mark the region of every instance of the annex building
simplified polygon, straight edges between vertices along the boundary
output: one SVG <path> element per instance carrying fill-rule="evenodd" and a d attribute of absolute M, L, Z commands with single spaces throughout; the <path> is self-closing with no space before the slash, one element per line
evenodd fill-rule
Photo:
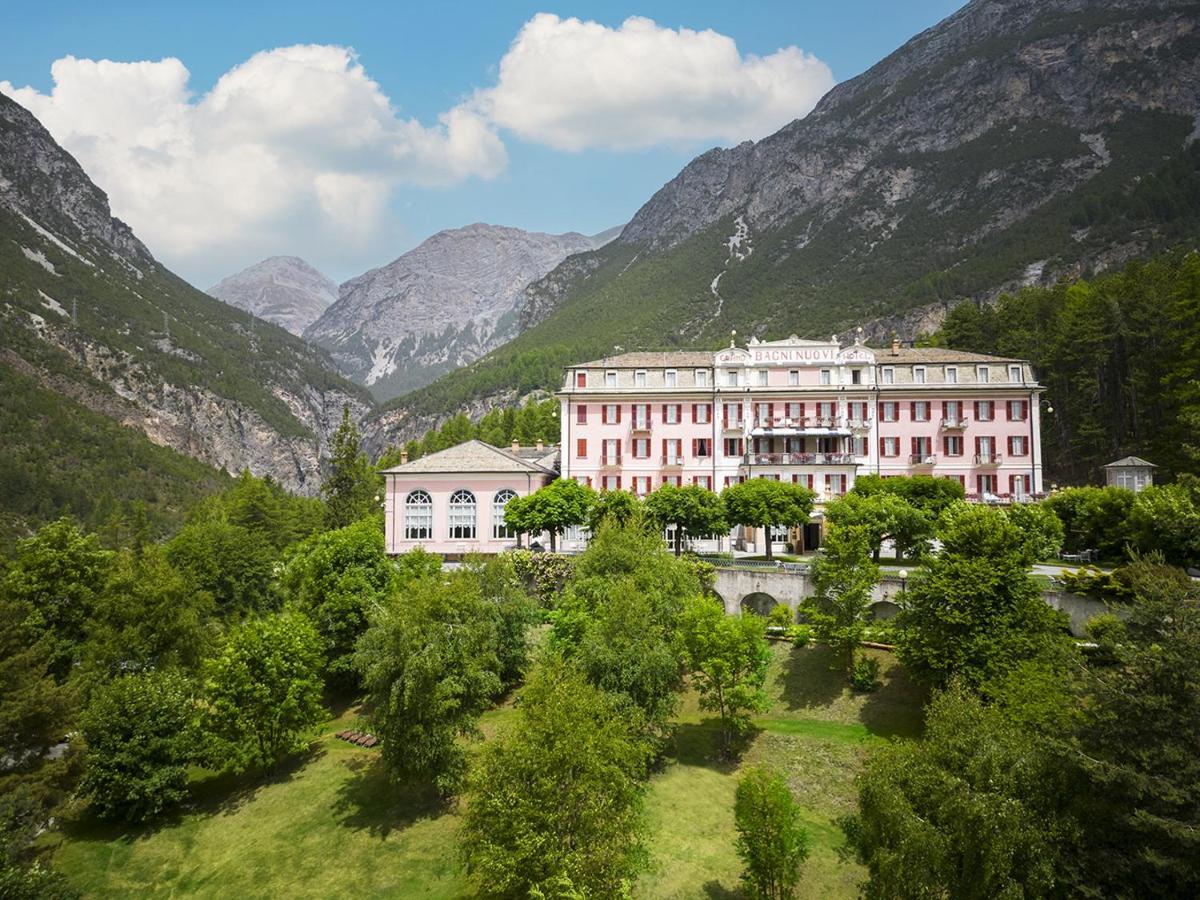
<path fill-rule="evenodd" d="M 501 490 L 524 493 L 557 476 L 576 479 L 599 490 L 628 490 L 643 497 L 664 484 L 698 484 L 716 491 L 747 478 L 762 477 L 804 484 L 816 492 L 818 504 L 848 492 L 859 473 L 887 476 L 923 474 L 959 480 L 971 501 L 998 503 L 1017 502 L 1041 496 L 1043 490 L 1039 430 L 1041 388 L 1028 362 L 938 348 L 871 348 L 862 344 L 792 338 L 712 351 L 632 352 L 569 366 L 559 393 L 561 450 L 556 454 L 517 449 L 505 451 L 474 441 L 386 471 L 388 550 L 400 553 L 418 543 L 435 552 L 492 552 L 513 542 L 496 524 L 502 520 Z M 462 455 L 483 456 L 487 447 L 501 472 L 484 472 L 467 467 Z M 820 506 L 803 539 L 808 547 L 819 543 Z M 468 493 L 475 499 L 473 526 L 465 507 Z M 736 535 L 740 544 L 754 546 L 756 535 Z M 772 542 L 785 542 L 788 534 L 771 534 Z"/>

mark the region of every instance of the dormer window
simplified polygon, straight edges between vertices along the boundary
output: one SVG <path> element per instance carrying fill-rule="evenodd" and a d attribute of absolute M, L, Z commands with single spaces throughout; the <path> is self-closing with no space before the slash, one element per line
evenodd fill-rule
<path fill-rule="evenodd" d="M 606 388 L 616 388 L 618 385 L 618 377 L 616 371 L 607 371 L 605 374 L 605 384 Z"/>
<path fill-rule="evenodd" d="M 727 373 L 727 386 L 732 387 L 737 387 L 739 383 L 739 378 L 737 370 L 729 370 Z"/>
<path fill-rule="evenodd" d="M 636 370 L 634 376 L 634 383 L 635 387 L 643 388 L 646 387 L 647 379 L 647 374 L 645 370 Z"/>
<path fill-rule="evenodd" d="M 1016 383 L 1020 383 L 1022 380 L 1021 366 L 1017 365 L 1013 365 L 1009 367 L 1009 374 L 1010 382 Z"/>
<path fill-rule="evenodd" d="M 696 386 L 704 387 L 708 387 L 708 370 L 703 368 L 694 370 L 694 377 Z"/>
<path fill-rule="evenodd" d="M 577 371 L 575 374 L 575 382 L 576 388 L 587 388 L 587 371 Z"/>
<path fill-rule="evenodd" d="M 832 385 L 832 370 L 828 369 L 820 369 L 820 385 Z"/>
<path fill-rule="evenodd" d="M 768 383 L 768 370 L 762 369 L 757 371 L 757 384 L 761 386 L 766 386 Z"/>
<path fill-rule="evenodd" d="M 881 371 L 882 383 L 885 384 L 894 384 L 895 380 L 895 372 L 894 367 L 883 367 Z"/>
<path fill-rule="evenodd" d="M 977 366 L 977 382 L 982 383 L 988 383 L 990 379 L 989 366 Z"/>
<path fill-rule="evenodd" d="M 857 368 L 851 370 L 851 384 L 855 385 L 859 385 L 863 383 L 862 376 L 862 370 Z"/>
<path fill-rule="evenodd" d="M 913 371 L 914 383 L 919 384 L 926 384 L 926 368 L 923 366 L 916 366 Z"/>
<path fill-rule="evenodd" d="M 677 371 L 674 369 L 667 369 L 664 373 L 665 386 L 669 388 L 673 388 L 677 386 Z"/>
<path fill-rule="evenodd" d="M 945 381 L 949 384 L 954 384 L 958 383 L 958 371 L 957 367 L 949 366 L 945 370 Z"/>
<path fill-rule="evenodd" d="M 791 386 L 798 386 L 800 383 L 800 375 L 799 370 L 790 370 L 788 374 L 788 384 Z"/>

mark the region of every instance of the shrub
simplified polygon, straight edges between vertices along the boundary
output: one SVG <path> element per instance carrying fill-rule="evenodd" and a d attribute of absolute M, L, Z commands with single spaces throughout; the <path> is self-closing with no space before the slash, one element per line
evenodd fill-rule
<path fill-rule="evenodd" d="M 511 560 L 515 573 L 524 583 L 527 589 L 543 609 L 552 609 L 556 607 L 558 598 L 572 574 L 573 568 L 571 560 L 567 557 L 557 553 L 535 553 L 526 549 L 517 549 L 506 554 Z"/>
<path fill-rule="evenodd" d="M 800 874 L 800 867 L 809 854 L 808 835 L 801 823 L 800 809 L 782 777 L 759 768 L 749 768 L 741 778 L 736 789 L 735 820 L 738 833 L 737 851 L 745 866 L 742 878 L 750 897 L 774 900 L 793 896 Z"/>
<path fill-rule="evenodd" d="M 794 615 L 789 607 L 785 604 L 781 603 L 772 608 L 767 618 L 769 626 L 773 626 L 785 629 L 791 626 L 794 622 Z"/>
<path fill-rule="evenodd" d="M 789 627 L 786 632 L 786 637 L 793 642 L 794 646 L 801 647 L 807 646 L 812 641 L 812 627 L 807 624 L 797 624 Z"/>
<path fill-rule="evenodd" d="M 873 691 L 879 684 L 878 676 L 880 665 L 877 658 L 859 655 L 855 660 L 851 668 L 850 677 L 850 683 L 853 690 L 863 693 Z"/>

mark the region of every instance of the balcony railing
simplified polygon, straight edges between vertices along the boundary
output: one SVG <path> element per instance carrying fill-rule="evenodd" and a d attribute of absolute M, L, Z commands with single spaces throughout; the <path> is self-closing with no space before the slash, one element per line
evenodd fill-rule
<path fill-rule="evenodd" d="M 722 425 L 722 429 L 725 431 L 731 431 L 742 432 L 744 429 L 744 419 L 742 420 L 734 420 L 736 421 L 723 420 Z"/>
<path fill-rule="evenodd" d="M 965 428 L 969 421 L 963 416 L 955 417 L 943 417 L 940 422 L 940 428 L 943 430 L 960 430 Z"/>
<path fill-rule="evenodd" d="M 848 421 L 849 427 L 853 430 L 858 431 L 871 429 L 872 424 L 872 419 L 869 417 L 866 418 L 852 417 Z"/>
<path fill-rule="evenodd" d="M 909 463 L 913 466 L 934 466 L 937 461 L 937 456 L 932 454 L 911 454 L 909 458 Z"/>
<path fill-rule="evenodd" d="M 681 467 L 684 463 L 682 455 L 664 455 L 660 457 L 661 466 L 669 467 Z"/>
<path fill-rule="evenodd" d="M 847 419 L 836 416 L 814 416 L 795 418 L 777 417 L 761 417 L 754 420 L 756 428 L 765 429 L 786 429 L 819 431 L 840 430 L 845 430 L 851 427 Z"/>
<path fill-rule="evenodd" d="M 825 465 L 844 466 L 857 464 L 857 459 L 853 454 L 847 453 L 747 453 L 743 458 L 743 465 Z"/>
<path fill-rule="evenodd" d="M 620 456 L 602 456 L 600 462 L 602 468 L 617 468 L 621 466 L 622 461 Z"/>
<path fill-rule="evenodd" d="M 979 453 L 974 456 L 974 461 L 976 465 L 985 466 L 997 466 L 1002 463 L 1003 458 L 1000 454 L 994 453 Z"/>
<path fill-rule="evenodd" d="M 1027 503 L 1044 499 L 1047 495 L 1043 492 L 1031 493 L 1020 492 L 1014 493 L 975 492 L 966 494 L 965 499 L 970 502 L 976 502 L 996 504 Z"/>
<path fill-rule="evenodd" d="M 649 433 L 651 430 L 652 420 L 640 420 L 636 419 L 632 422 L 631 429 L 633 433 Z"/>

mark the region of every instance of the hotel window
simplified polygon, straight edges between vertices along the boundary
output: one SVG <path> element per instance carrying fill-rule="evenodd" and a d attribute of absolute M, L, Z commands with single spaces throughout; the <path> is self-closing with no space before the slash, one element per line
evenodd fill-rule
<path fill-rule="evenodd" d="M 693 423 L 698 424 L 707 424 L 711 422 L 711 405 L 706 403 L 692 405 L 692 415 Z"/>
<path fill-rule="evenodd" d="M 1007 402 L 1007 417 L 1009 421 L 1023 421 L 1027 419 L 1027 402 L 1023 400 L 1011 400 Z"/>
<path fill-rule="evenodd" d="M 755 423 L 756 427 L 770 427 L 772 418 L 773 408 L 773 404 L 760 402 L 755 404 Z"/>
<path fill-rule="evenodd" d="M 708 490 L 712 490 L 712 479 L 710 475 L 698 475 L 693 477 L 693 483 Z"/>
<path fill-rule="evenodd" d="M 592 483 L 592 480 L 590 476 L 575 476 L 574 480 L 576 483 L 590 487 Z"/>
<path fill-rule="evenodd" d="M 962 412 L 961 401 L 943 401 L 942 406 L 942 414 L 945 424 L 949 426 L 954 426 L 962 424 Z"/>
<path fill-rule="evenodd" d="M 895 380 L 895 371 L 893 367 L 885 367 L 881 369 L 882 383 L 885 384 L 894 384 Z"/>
<path fill-rule="evenodd" d="M 932 455 L 932 440 L 929 436 L 911 437 L 911 449 L 913 456 L 922 461 L 927 461 Z"/>
<path fill-rule="evenodd" d="M 663 404 L 663 422 L 666 424 L 679 424 L 681 416 L 681 404 Z"/>
<path fill-rule="evenodd" d="M 677 487 L 681 485 L 681 476 L 677 475 L 664 475 L 662 481 L 663 486 L 675 486 Z"/>
<path fill-rule="evenodd" d="M 621 484 L 621 476 L 617 475 L 607 475 L 602 478 L 602 489 L 606 491 L 613 491 L 620 490 Z"/>
<path fill-rule="evenodd" d="M 1031 479 L 1029 475 L 1018 474 L 1010 475 L 1010 492 L 1015 499 L 1027 499 L 1031 491 L 1030 483 Z"/>
<path fill-rule="evenodd" d="M 928 401 L 914 401 L 911 405 L 911 416 L 913 421 L 918 421 L 922 422 L 929 421 L 930 415 L 930 405 Z"/>
<path fill-rule="evenodd" d="M 724 487 L 728 487 L 734 484 L 739 484 L 744 482 L 744 476 L 734 476 L 726 475 L 723 479 L 723 483 Z"/>
<path fill-rule="evenodd" d="M 666 387 L 673 388 L 677 386 L 677 371 L 673 369 L 667 369 L 664 373 L 664 382 Z"/>
<path fill-rule="evenodd" d="M 757 371 L 757 384 L 761 386 L 766 386 L 768 383 L 768 378 L 769 374 L 767 369 L 762 369 Z"/>
<path fill-rule="evenodd" d="M 958 372 L 957 367 L 951 367 L 947 366 L 945 370 L 945 383 L 954 384 L 958 383 Z"/>
<path fill-rule="evenodd" d="M 790 370 L 788 374 L 788 384 L 791 386 L 796 386 L 800 385 L 799 370 Z"/>
<path fill-rule="evenodd" d="M 981 474 L 977 476 L 977 487 L 980 495 L 995 495 L 997 488 L 997 476 L 993 474 Z"/>
<path fill-rule="evenodd" d="M 820 372 L 820 385 L 828 385 L 832 384 L 832 370 L 828 369 L 822 369 Z"/>
<path fill-rule="evenodd" d="M 584 371 L 576 372 L 576 388 L 587 388 L 587 373 Z"/>
<path fill-rule="evenodd" d="M 727 457 L 741 457 L 744 453 L 744 442 L 742 438 L 724 438 L 724 455 Z"/>
<path fill-rule="evenodd" d="M 788 402 L 786 405 L 786 417 L 792 421 L 797 422 L 803 418 L 804 414 L 804 405 L 799 402 Z"/>
<path fill-rule="evenodd" d="M 862 369 L 851 369 L 851 384 L 858 385 L 862 384 Z"/>
<path fill-rule="evenodd" d="M 663 462 L 667 464 L 677 465 L 682 462 L 682 439 L 663 439 Z"/>
<path fill-rule="evenodd" d="M 602 443 L 602 456 L 601 461 L 603 465 L 610 465 L 619 464 L 621 460 L 621 439 L 604 439 Z"/>
<path fill-rule="evenodd" d="M 894 400 L 880 403 L 880 417 L 882 422 L 896 422 L 898 419 L 898 405 Z"/>
<path fill-rule="evenodd" d="M 410 540 L 429 539 L 432 535 L 432 500 L 430 495 L 427 491 L 418 489 L 411 492 L 407 497 L 405 503 L 405 538 Z"/>
<path fill-rule="evenodd" d="M 602 423 L 607 424 L 619 424 L 621 420 L 621 406 L 618 404 L 606 404 L 601 407 L 602 411 Z"/>
<path fill-rule="evenodd" d="M 880 437 L 881 456 L 888 457 L 895 457 L 899 455 L 899 437 Z"/>
<path fill-rule="evenodd" d="M 711 439 L 707 438 L 698 438 L 693 440 L 693 448 L 692 452 L 694 457 L 705 458 L 710 457 L 712 448 Z"/>
<path fill-rule="evenodd" d="M 607 371 L 605 374 L 605 384 L 606 388 L 616 388 L 618 384 L 617 376 L 617 372 L 613 371 Z"/>
<path fill-rule="evenodd" d="M 866 436 L 858 436 L 851 438 L 851 451 L 855 456 L 864 457 L 868 455 L 868 445 Z"/>
<path fill-rule="evenodd" d="M 582 425 L 587 423 L 587 405 L 579 405 L 577 408 L 577 414 L 576 419 L 577 423 Z"/>
<path fill-rule="evenodd" d="M 738 386 L 739 382 L 738 372 L 735 370 L 729 370 L 727 373 L 727 386 L 734 387 Z"/>
<path fill-rule="evenodd" d="M 647 495 L 651 492 L 651 476 L 634 476 L 633 483 L 634 493 L 640 497 Z"/>
<path fill-rule="evenodd" d="M 694 373 L 695 383 L 697 386 L 704 387 L 708 386 L 708 369 L 696 369 Z"/>
<path fill-rule="evenodd" d="M 723 406 L 723 416 L 725 427 L 742 427 L 743 423 L 743 405 L 739 402 L 726 402 Z"/>
<path fill-rule="evenodd" d="M 997 456 L 995 446 L 995 438 L 992 436 L 979 436 L 975 438 L 976 448 L 977 462 L 984 463 L 992 463 L 997 461 Z"/>
<path fill-rule="evenodd" d="M 467 490 L 461 489 L 454 492 L 450 497 L 449 510 L 449 538 L 454 539 L 474 539 L 476 535 L 476 502 L 474 494 Z"/>
<path fill-rule="evenodd" d="M 650 455 L 650 450 L 651 442 L 649 438 L 635 438 L 632 442 L 632 454 L 634 458 L 644 459 L 648 459 Z"/>
<path fill-rule="evenodd" d="M 913 371 L 914 383 L 921 384 L 926 384 L 926 368 L 922 366 L 916 366 Z"/>
<path fill-rule="evenodd" d="M 1008 451 L 1011 456 L 1024 456 L 1028 455 L 1028 438 L 1022 435 L 1008 437 Z"/>
<path fill-rule="evenodd" d="M 634 374 L 634 386 L 637 387 L 642 388 L 646 387 L 647 381 L 647 374 L 645 370 L 637 370 Z"/>
<path fill-rule="evenodd" d="M 1021 367 L 1018 365 L 1009 366 L 1009 374 L 1010 382 L 1019 383 L 1022 381 L 1021 372 Z"/>
<path fill-rule="evenodd" d="M 582 459 L 587 457 L 587 439 L 583 438 L 577 438 L 577 448 L 576 457 Z"/>
<path fill-rule="evenodd" d="M 789 526 L 773 525 L 769 527 L 769 538 L 772 544 L 786 543 L 789 538 Z"/>
<path fill-rule="evenodd" d="M 976 421 L 992 421 L 994 418 L 994 401 L 988 400 L 975 401 L 974 407 L 975 417 Z"/>
<path fill-rule="evenodd" d="M 943 437 L 943 452 L 946 457 L 959 457 L 963 455 L 963 438 L 959 435 L 947 435 Z"/>
<path fill-rule="evenodd" d="M 494 495 L 492 509 L 493 539 L 511 539 L 516 537 L 515 531 L 507 528 L 504 517 L 506 504 L 517 496 L 514 490 L 508 489 L 503 489 Z"/>
<path fill-rule="evenodd" d="M 843 474 L 825 474 L 825 480 L 826 492 L 827 496 L 841 496 L 845 494 L 847 489 L 847 476 Z"/>
<path fill-rule="evenodd" d="M 989 366 L 977 366 L 976 378 L 979 383 L 988 383 L 990 378 Z"/>
<path fill-rule="evenodd" d="M 816 403 L 816 410 L 818 418 L 825 420 L 826 419 L 832 420 L 835 416 L 836 408 L 836 403 L 833 401 L 821 401 Z"/>

